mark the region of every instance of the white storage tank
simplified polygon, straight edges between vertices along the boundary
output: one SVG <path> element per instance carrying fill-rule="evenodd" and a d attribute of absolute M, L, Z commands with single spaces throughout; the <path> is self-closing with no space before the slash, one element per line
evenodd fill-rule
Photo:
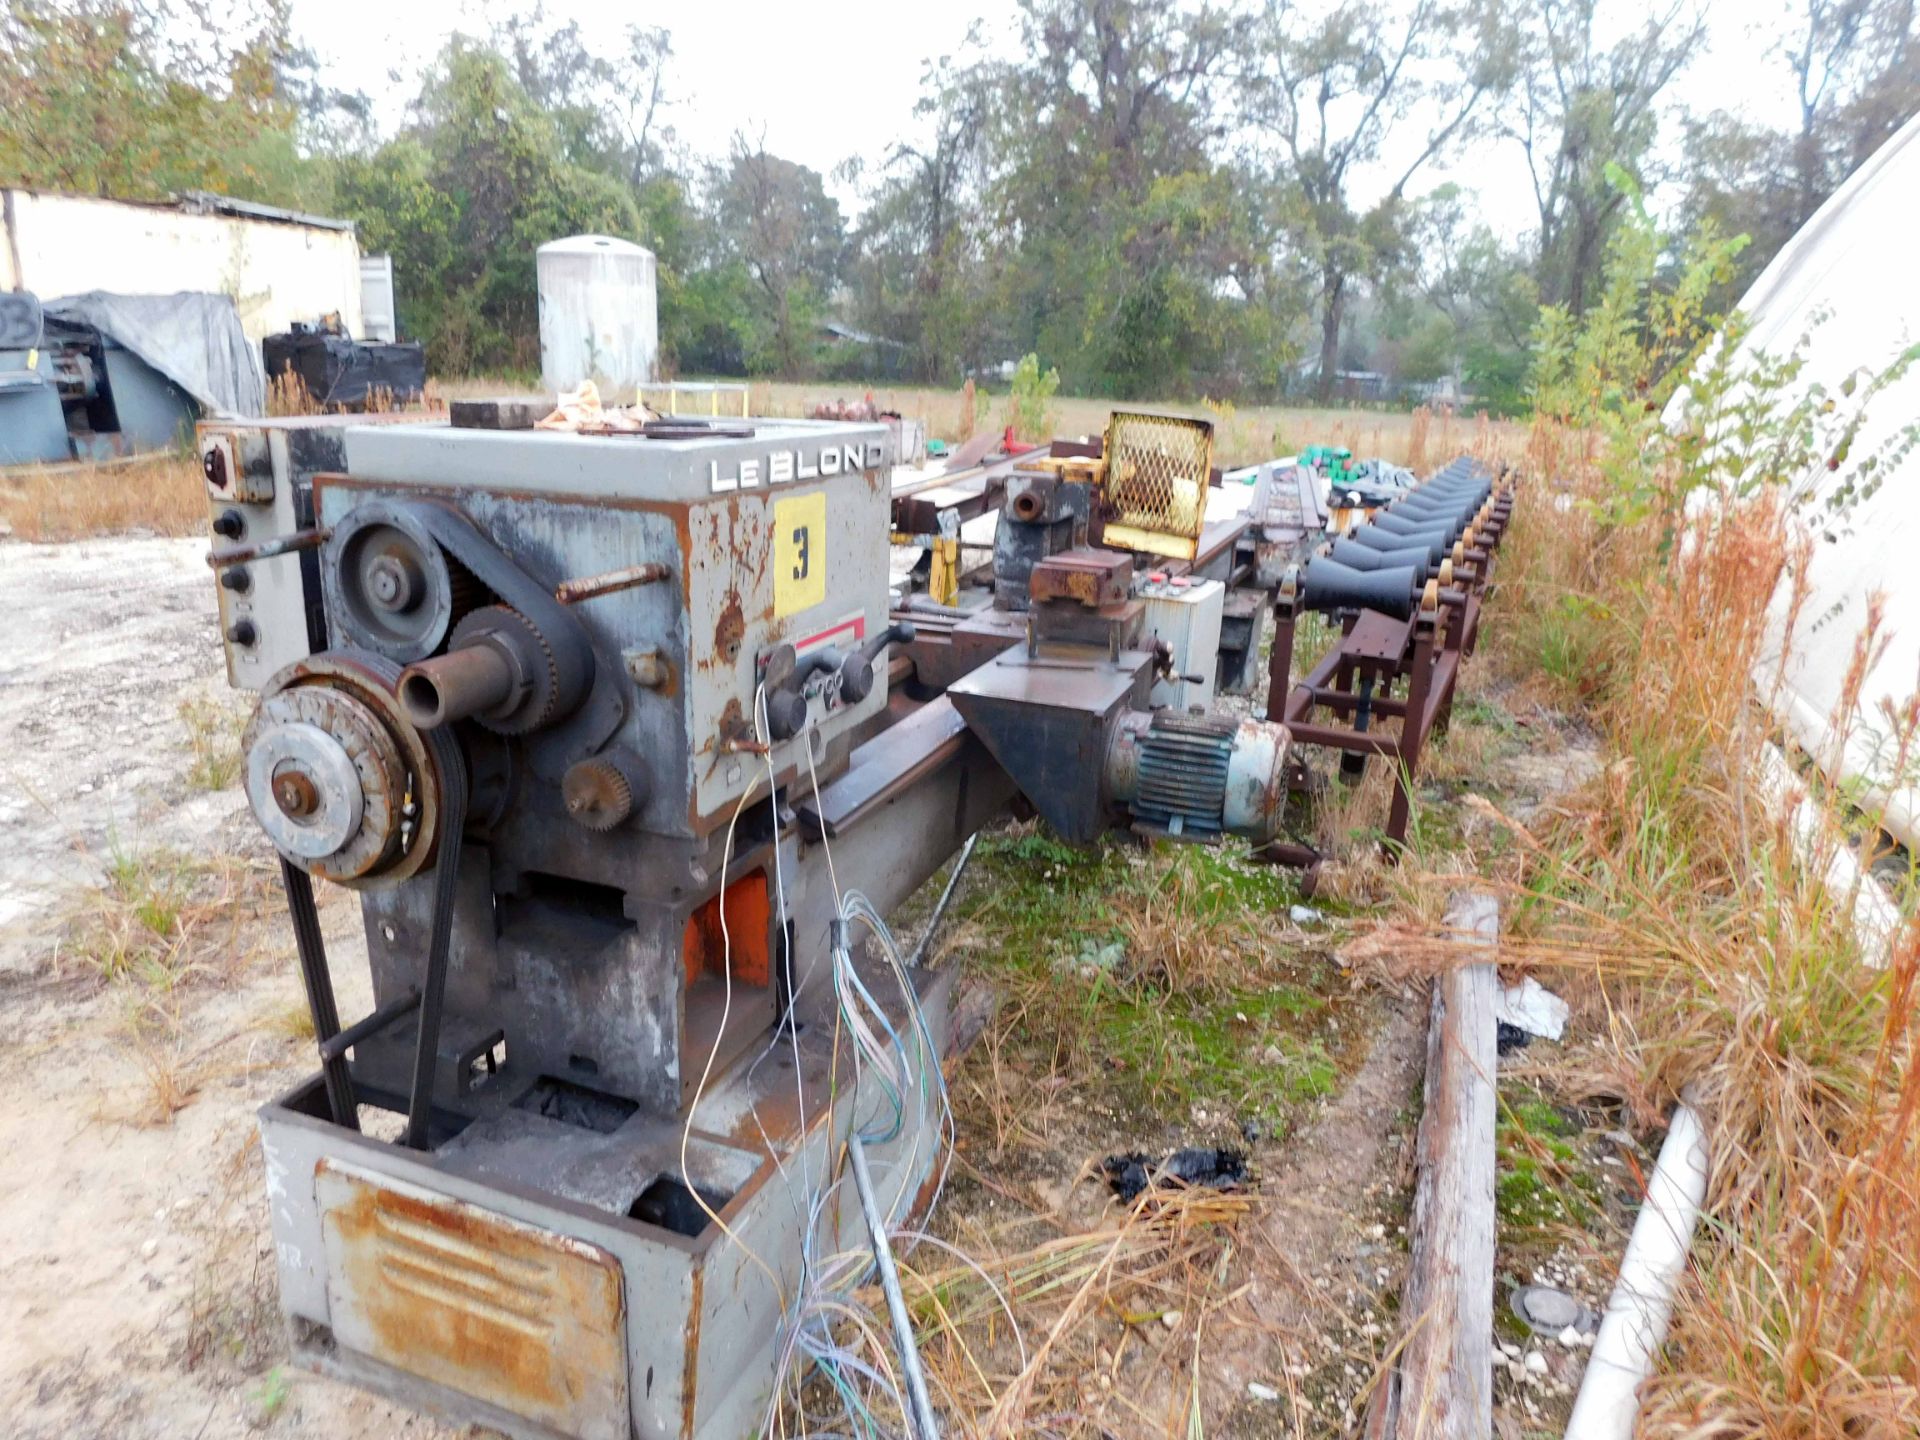
<path fill-rule="evenodd" d="M 586 379 L 594 380 L 606 403 L 630 403 L 637 387 L 654 379 L 658 352 L 656 260 L 651 250 L 607 235 L 584 235 L 553 241 L 538 248 L 536 260 L 543 386 L 553 392 L 575 389 Z"/>

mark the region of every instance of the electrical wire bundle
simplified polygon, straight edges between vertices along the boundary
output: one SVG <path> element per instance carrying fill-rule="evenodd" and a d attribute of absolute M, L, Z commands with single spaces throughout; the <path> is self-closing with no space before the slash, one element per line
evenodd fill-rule
<path fill-rule="evenodd" d="M 931 1414 L 914 1357 L 903 1368 L 856 1292 L 871 1282 L 879 1263 L 874 1247 L 836 1248 L 849 1177 L 841 1156 L 853 1147 L 836 1135 L 837 1116 L 828 1117 L 826 1173 L 815 1177 L 806 1143 L 791 1169 L 760 1127 L 793 1206 L 802 1260 L 800 1288 L 789 1296 L 780 1276 L 709 1207 L 689 1178 L 685 1182 L 708 1217 L 772 1279 L 782 1310 L 775 1375 L 761 1429 L 766 1436 L 800 1433 L 826 1440 L 878 1440 L 903 1433 L 882 1417 Z M 956 1127 L 934 1037 L 897 941 L 875 906 L 859 891 L 841 892 L 829 842 L 821 838 L 836 907 L 828 938 L 835 1021 L 831 1075 L 837 1075 L 843 1043 L 853 1059 L 851 1129 L 861 1147 L 893 1145 L 909 1127 L 913 1138 L 902 1155 L 876 1164 L 882 1196 L 875 1240 L 887 1235 L 947 1251 L 976 1271 L 998 1300 L 1025 1357 L 1017 1323 L 1001 1289 L 965 1254 L 933 1236 L 900 1228 L 913 1204 L 923 1163 L 922 1140 L 933 1121 L 932 1209 L 945 1189 Z M 854 963 L 854 935 L 861 926 L 872 935 L 904 1002 L 907 1023 L 897 1026 Z M 805 1083 L 794 1018 L 805 981 L 795 973 L 790 1013 L 749 1069 L 748 1077 L 785 1039 L 790 1048 L 800 1116 L 807 1115 Z M 807 1424 L 801 1392 L 810 1376 L 818 1376 L 839 1403 L 846 1429 L 818 1430 Z M 778 795 L 762 685 L 753 705 L 756 748 L 765 756 L 769 795 Z M 724 904 L 720 906 L 725 989 L 719 1035 L 724 1034 L 732 999 L 731 940 Z M 711 1079 L 719 1036 L 698 1083 L 681 1138 L 682 1177 L 695 1113 Z M 790 917 L 778 839 L 773 846 L 774 889 L 782 934 Z M 723 884 L 732 860 L 735 829 L 753 791 L 746 789 L 729 823 L 722 861 Z M 816 805 L 820 794 L 812 747 L 803 741 Z"/>

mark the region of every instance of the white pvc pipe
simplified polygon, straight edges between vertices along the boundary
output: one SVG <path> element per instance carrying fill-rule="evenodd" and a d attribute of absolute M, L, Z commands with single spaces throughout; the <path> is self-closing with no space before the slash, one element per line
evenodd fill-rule
<path fill-rule="evenodd" d="M 1684 1270 L 1706 1190 L 1709 1164 L 1704 1130 L 1695 1111 L 1683 1101 L 1676 1108 L 1603 1317 L 1565 1435 L 1565 1440 L 1631 1440 L 1639 1406 L 1638 1387 L 1650 1374 L 1667 1332 L 1677 1283 Z"/>
<path fill-rule="evenodd" d="M 1816 803 L 1779 748 L 1769 742 L 1761 747 L 1757 777 L 1760 790 L 1774 814 L 1786 814 L 1797 860 L 1804 868 L 1813 869 L 1824 859 L 1823 885 L 1839 902 L 1850 905 L 1852 922 L 1864 962 L 1878 969 L 1887 966 L 1891 944 L 1902 924 L 1901 912 L 1877 877 L 1862 869 L 1846 837 L 1839 831 L 1830 813 Z"/>

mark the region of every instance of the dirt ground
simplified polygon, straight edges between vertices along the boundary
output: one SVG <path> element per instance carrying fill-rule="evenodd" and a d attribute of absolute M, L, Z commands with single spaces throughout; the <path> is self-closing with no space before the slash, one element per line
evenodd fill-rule
<path fill-rule="evenodd" d="M 260 1426 L 286 1437 L 438 1437 L 458 1433 L 329 1381 L 284 1371 L 254 1139 L 254 1108 L 309 1067 L 310 1047 L 288 1021 L 303 1008 L 289 937 L 271 907 L 266 853 L 237 788 L 200 789 L 189 777 L 195 758 L 183 705 L 205 714 L 243 713 L 226 704 L 212 589 L 199 540 L 111 540 L 55 546 L 0 543 L 0 1031 L 0 1268 L 0 1413 L 18 1440 L 177 1440 L 240 1435 Z M 107 984 L 85 949 L 104 887 L 149 865 L 212 886 L 208 917 L 168 964 Z M 347 1011 L 368 1005 L 355 907 L 337 898 L 324 911 Z"/>

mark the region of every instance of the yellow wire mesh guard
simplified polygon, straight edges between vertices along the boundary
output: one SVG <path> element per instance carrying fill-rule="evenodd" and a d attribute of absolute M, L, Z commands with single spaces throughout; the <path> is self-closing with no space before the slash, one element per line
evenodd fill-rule
<path fill-rule="evenodd" d="M 1192 560 L 1204 523 L 1214 427 L 1208 419 L 1114 410 L 1110 416 L 1105 438 L 1105 545 Z"/>

